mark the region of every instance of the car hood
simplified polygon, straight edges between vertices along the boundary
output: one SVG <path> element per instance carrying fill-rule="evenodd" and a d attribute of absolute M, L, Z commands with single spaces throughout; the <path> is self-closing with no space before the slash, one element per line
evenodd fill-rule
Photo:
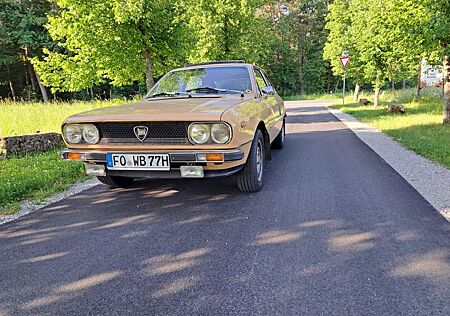
<path fill-rule="evenodd" d="M 135 103 L 98 109 L 74 115 L 66 119 L 63 123 L 103 122 L 106 121 L 219 121 L 223 113 L 228 109 L 252 97 L 248 96 L 242 97 L 238 95 L 227 95 L 225 96 L 191 97 L 156 98 L 141 101 Z"/>

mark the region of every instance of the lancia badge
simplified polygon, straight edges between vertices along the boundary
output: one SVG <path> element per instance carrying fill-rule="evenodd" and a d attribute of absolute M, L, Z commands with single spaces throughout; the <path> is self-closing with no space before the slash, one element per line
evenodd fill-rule
<path fill-rule="evenodd" d="M 142 142 L 146 139 L 148 132 L 148 127 L 144 126 L 135 126 L 134 128 L 134 132 L 138 140 L 140 140 Z"/>

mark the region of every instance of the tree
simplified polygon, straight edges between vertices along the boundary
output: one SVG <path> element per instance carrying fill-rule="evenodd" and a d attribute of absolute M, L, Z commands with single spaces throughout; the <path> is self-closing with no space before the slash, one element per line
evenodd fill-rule
<path fill-rule="evenodd" d="M 434 51 L 442 60 L 444 70 L 443 115 L 443 124 L 450 124 L 450 30 L 450 6 L 446 0 L 427 0 L 424 4 L 426 11 L 426 15 L 431 18 L 424 21 L 425 30 L 424 34 L 428 37 L 424 40 L 425 47 L 430 51 Z"/>
<path fill-rule="evenodd" d="M 51 42 L 47 32 L 43 26 L 47 20 L 45 15 L 49 8 L 49 2 L 42 0 L 34 0 L 30 1 L 5 1 L 1 3 L 0 17 L 1 51 L 0 63 L 6 65 L 9 79 L 9 85 L 14 98 L 15 95 L 10 74 L 10 65 L 14 63 L 21 56 L 26 68 L 27 74 L 34 90 L 37 81 L 44 101 L 48 101 L 47 92 L 39 77 L 30 61 L 33 56 L 39 56 L 41 52 L 42 48 L 51 46 Z"/>
<path fill-rule="evenodd" d="M 328 8 L 328 0 L 298 0 L 291 3 L 289 16 L 291 20 L 289 31 L 293 34 L 294 41 L 296 48 L 297 54 L 299 89 L 299 94 L 311 93 L 318 91 L 324 91 L 324 79 L 326 75 L 327 65 L 323 59 L 323 51 L 327 33 L 325 29 L 325 18 Z"/>
<path fill-rule="evenodd" d="M 12 98 L 15 100 L 16 94 L 11 73 L 10 67 L 13 63 L 17 62 L 17 54 L 18 56 L 17 48 L 5 27 L 5 15 L 9 13 L 10 7 L 4 3 L 0 5 L 2 10 L 0 10 L 0 65 L 4 65 L 6 69 L 7 80 L 8 82 L 8 87 Z"/>
<path fill-rule="evenodd" d="M 352 33 L 352 14 L 350 6 L 350 1 L 346 0 L 337 0 L 329 5 L 329 10 L 326 19 L 326 23 L 325 27 L 329 32 L 324 48 L 323 57 L 330 62 L 332 66 L 332 70 L 335 75 L 343 75 L 344 71 L 339 61 L 339 57 L 342 51 L 347 50 L 351 55 L 351 64 L 347 70 L 347 76 L 354 79 L 355 83 L 355 88 L 354 101 L 357 102 L 359 94 L 360 85 L 364 84 L 364 66 L 359 56 L 359 50 L 358 43 Z"/>
<path fill-rule="evenodd" d="M 254 59 L 252 53 L 257 52 L 259 47 L 251 46 L 255 42 L 252 37 L 256 38 L 260 35 L 258 25 L 258 18 L 255 13 L 259 2 L 251 0 L 197 0 L 193 1 L 185 1 L 183 6 L 184 10 L 183 18 L 186 22 L 189 28 L 191 36 L 190 42 L 193 43 L 190 49 L 189 58 L 191 62 L 232 59 Z"/>
<path fill-rule="evenodd" d="M 419 50 L 412 36 L 402 31 L 402 25 L 408 21 L 415 12 L 408 7 L 399 0 L 336 0 L 330 7 L 327 26 L 330 30 L 324 56 L 329 59 L 333 58 L 336 66 L 337 58 L 332 56 L 337 53 L 337 49 L 348 46 L 352 56 L 352 63 L 349 74 L 356 79 L 358 84 L 361 80 L 372 83 L 374 87 L 374 106 L 378 105 L 380 89 L 386 78 L 394 82 L 397 77 L 409 75 L 416 66 L 420 57 Z M 339 71 L 335 66 L 334 71 Z"/>
<path fill-rule="evenodd" d="M 157 0 L 99 0 L 95 1 L 83 0 L 54 0 L 57 9 L 49 15 L 49 32 L 53 40 L 58 43 L 58 47 L 52 50 L 48 49 L 44 50 L 45 56 L 42 60 L 34 59 L 34 63 L 44 82 L 52 87 L 52 91 L 78 91 L 109 80 L 112 85 L 119 86 L 142 80 L 144 77 L 148 89 L 154 84 L 154 76 L 159 76 L 169 69 L 181 63 L 184 58 L 182 28 L 177 19 L 178 9 L 178 3 L 173 1 Z"/>
<path fill-rule="evenodd" d="M 447 0 L 427 0 L 423 1 L 403 0 L 388 0 L 391 4 L 391 14 L 396 23 L 396 28 L 400 38 L 408 39 L 408 45 L 403 45 L 403 49 L 411 55 L 415 55 L 421 59 L 425 56 L 428 56 L 431 62 L 440 60 L 444 67 L 445 74 L 444 79 L 443 114 L 443 123 L 450 123 L 450 79 L 449 75 L 450 61 L 449 54 L 450 56 L 450 7 Z"/>

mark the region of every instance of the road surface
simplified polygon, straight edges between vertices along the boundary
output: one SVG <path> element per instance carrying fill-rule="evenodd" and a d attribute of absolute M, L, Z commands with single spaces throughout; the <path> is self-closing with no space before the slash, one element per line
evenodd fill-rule
<path fill-rule="evenodd" d="M 265 188 L 258 194 L 245 194 L 238 191 L 233 179 L 197 181 L 190 180 L 141 182 L 128 189 L 108 190 L 101 185 L 0 227 L 0 315 L 72 315 L 79 314 L 138 315 L 236 315 L 249 314 L 282 315 L 302 314 L 367 315 L 450 315 L 450 225 L 402 178 L 317 101 L 288 102 L 287 139 L 285 149 L 275 152 L 266 169 Z"/>

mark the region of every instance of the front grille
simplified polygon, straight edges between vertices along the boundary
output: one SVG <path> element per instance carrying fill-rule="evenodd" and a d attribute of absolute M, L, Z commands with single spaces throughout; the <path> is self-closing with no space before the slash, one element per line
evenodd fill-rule
<path fill-rule="evenodd" d="M 190 144 L 187 133 L 190 122 L 110 122 L 106 123 L 97 123 L 95 124 L 99 130 L 101 139 L 99 144 L 178 144 Z M 133 128 L 137 126 L 146 126 L 148 129 L 148 133 L 146 139 L 141 142 L 136 136 Z"/>

